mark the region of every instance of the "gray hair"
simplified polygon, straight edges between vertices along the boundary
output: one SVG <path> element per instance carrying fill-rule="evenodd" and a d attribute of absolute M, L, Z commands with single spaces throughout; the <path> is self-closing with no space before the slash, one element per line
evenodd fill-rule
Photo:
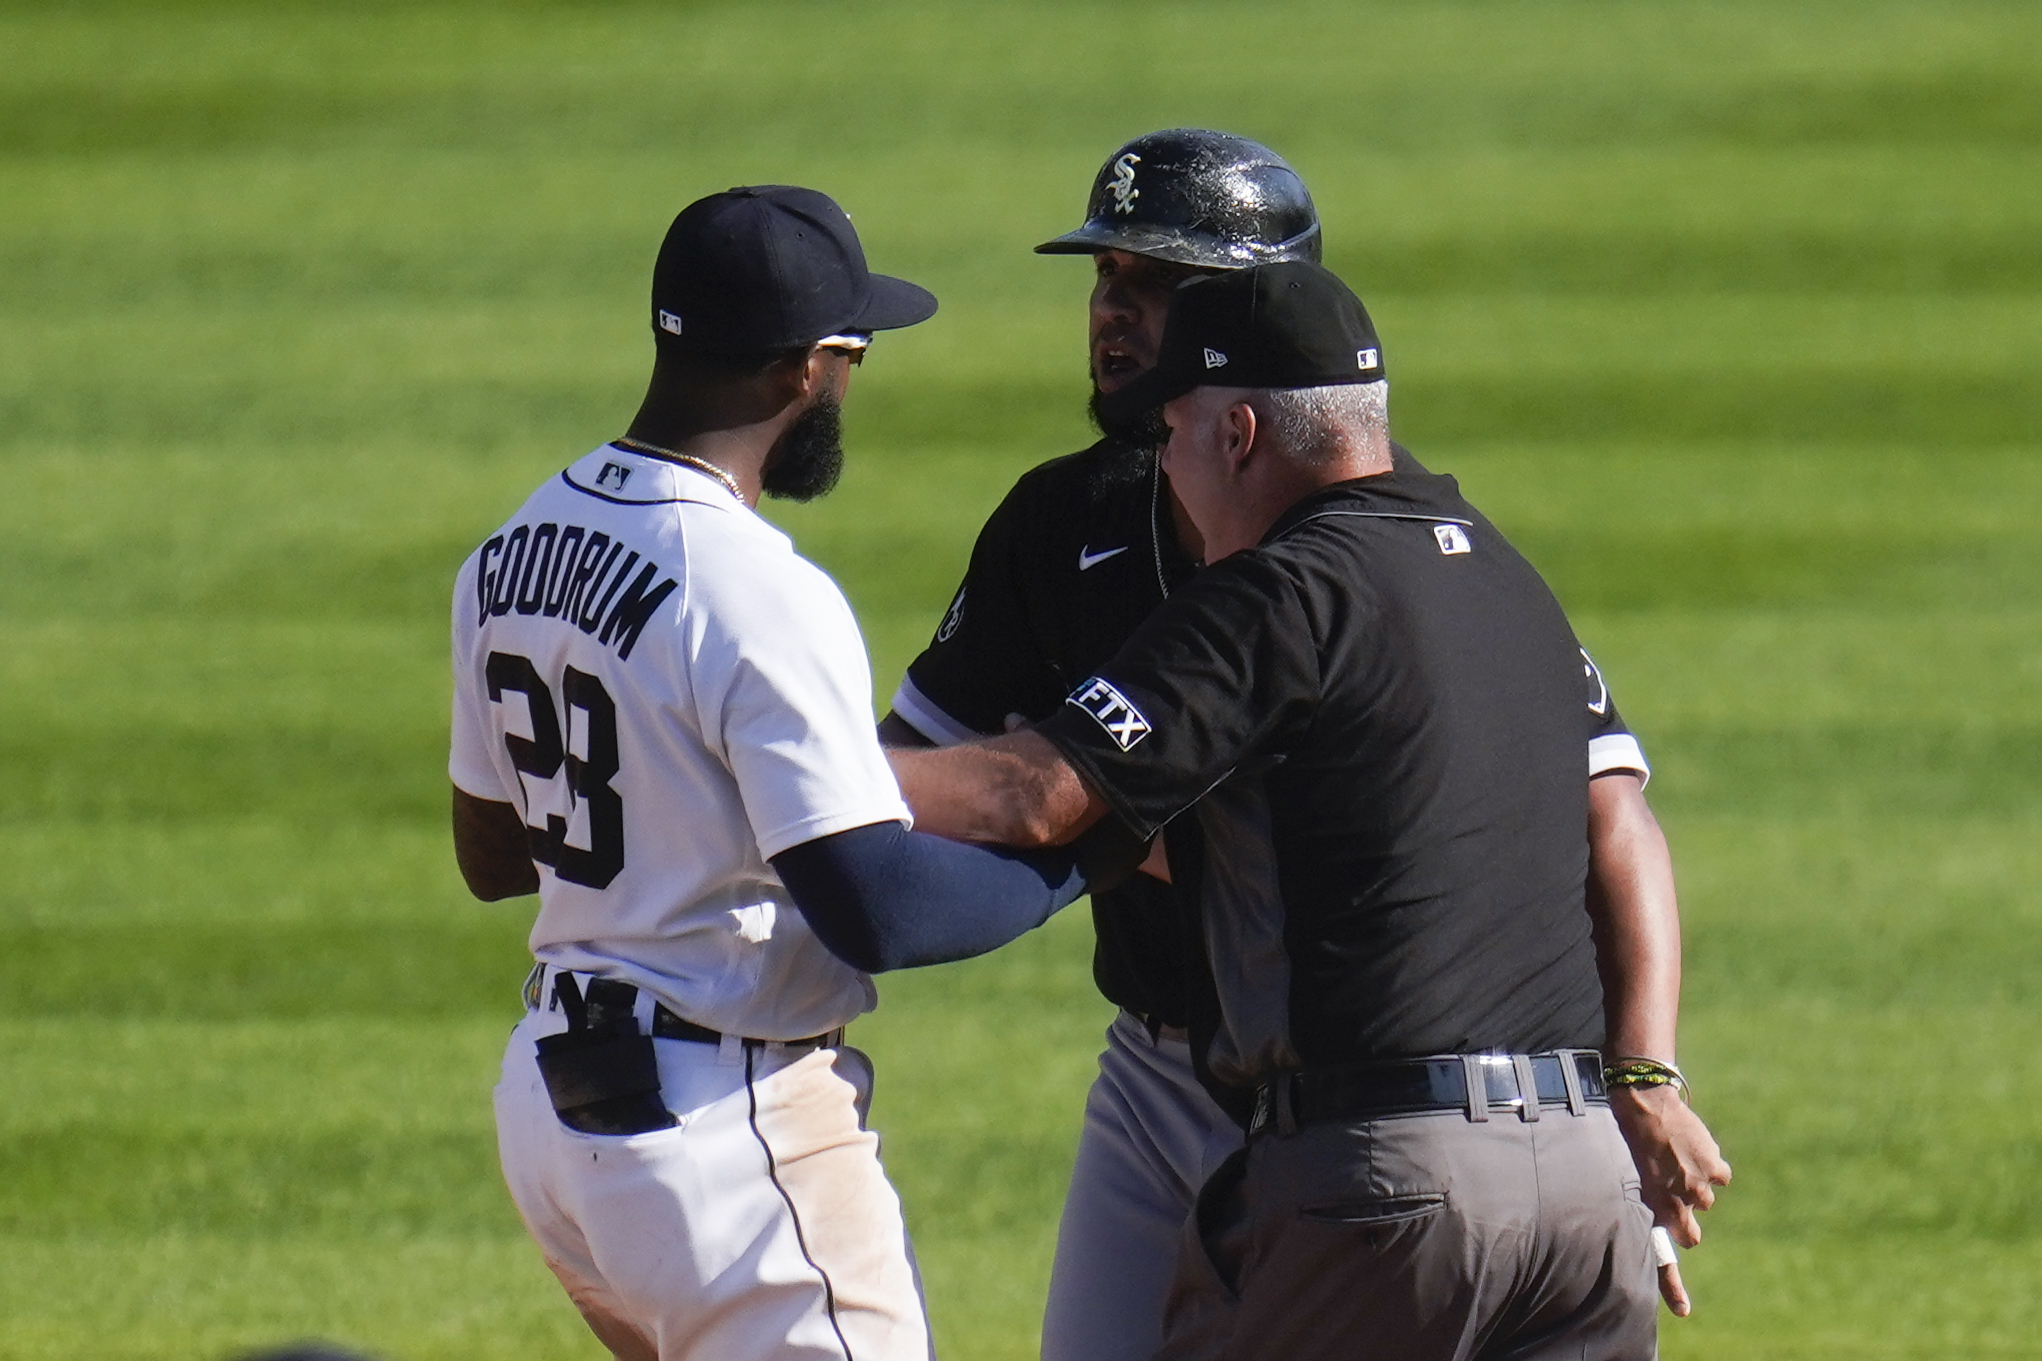
<path fill-rule="evenodd" d="M 1324 465 L 1346 450 L 1371 446 L 1387 438 L 1387 381 L 1381 380 L 1359 384 L 1340 384 L 1310 388 L 1256 390 L 1249 401 L 1274 444 L 1289 457 L 1308 465 Z"/>

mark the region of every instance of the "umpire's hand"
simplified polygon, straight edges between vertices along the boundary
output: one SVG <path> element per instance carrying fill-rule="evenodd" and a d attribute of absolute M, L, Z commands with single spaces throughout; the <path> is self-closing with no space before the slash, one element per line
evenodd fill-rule
<path fill-rule="evenodd" d="M 1698 1245 L 1702 1235 L 1696 1212 L 1710 1208 L 1715 1202 L 1715 1187 L 1728 1184 L 1733 1174 L 1712 1135 L 1671 1085 L 1616 1087 L 1609 1093 L 1613 1111 L 1640 1173 L 1642 1195 L 1657 1224 L 1667 1228 L 1675 1242 L 1684 1248 Z M 1692 1307 L 1676 1263 L 1660 1267 L 1660 1290 L 1675 1316 L 1688 1317 Z"/>

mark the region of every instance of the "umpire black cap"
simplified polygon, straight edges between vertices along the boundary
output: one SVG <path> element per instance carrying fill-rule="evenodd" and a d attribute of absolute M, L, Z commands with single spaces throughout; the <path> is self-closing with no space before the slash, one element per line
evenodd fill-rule
<path fill-rule="evenodd" d="M 925 320 L 938 309 L 935 297 L 914 283 L 869 272 L 861 245 L 846 213 L 826 195 L 808 188 L 770 185 L 735 188 L 697 200 L 676 216 L 661 246 L 653 273 L 651 303 L 655 338 L 663 345 L 722 353 L 755 353 L 810 344 L 829 336 L 905 327 Z"/>
<path fill-rule="evenodd" d="M 1124 387 L 1099 399 L 1102 418 L 1129 421 L 1199 386 L 1288 389 L 1374 382 L 1385 377 L 1380 343 L 1363 304 L 1335 274 L 1312 262 L 1292 261 L 1190 279 L 1173 292 L 1156 366 Z"/>
<path fill-rule="evenodd" d="M 1320 260 L 1320 225 L 1315 206 L 1298 172 L 1269 148 L 1248 139 L 1212 130 L 1179 128 L 1150 133 L 1126 143 L 1107 160 L 1096 177 L 1082 226 L 1035 248 L 1038 253 L 1088 253 L 1116 249 L 1194 267 L 1228 269 L 1286 260 Z"/>

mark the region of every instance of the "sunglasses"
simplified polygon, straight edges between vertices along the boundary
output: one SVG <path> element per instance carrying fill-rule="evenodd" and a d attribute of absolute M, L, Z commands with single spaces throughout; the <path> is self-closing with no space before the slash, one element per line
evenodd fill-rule
<path fill-rule="evenodd" d="M 866 350 L 872 341 L 869 335 L 858 333 L 843 333 L 827 336 L 816 342 L 819 347 L 845 356 L 852 366 L 861 365 Z"/>

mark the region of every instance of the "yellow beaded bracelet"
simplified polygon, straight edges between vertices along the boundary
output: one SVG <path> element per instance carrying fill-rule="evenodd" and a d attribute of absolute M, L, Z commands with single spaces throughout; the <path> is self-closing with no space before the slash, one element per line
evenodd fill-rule
<path fill-rule="evenodd" d="M 1684 1076 L 1675 1065 L 1644 1057 L 1618 1057 L 1604 1068 L 1604 1079 L 1607 1087 L 1653 1087 L 1670 1085 L 1674 1087 L 1685 1105 L 1690 1103 L 1689 1086 Z"/>

